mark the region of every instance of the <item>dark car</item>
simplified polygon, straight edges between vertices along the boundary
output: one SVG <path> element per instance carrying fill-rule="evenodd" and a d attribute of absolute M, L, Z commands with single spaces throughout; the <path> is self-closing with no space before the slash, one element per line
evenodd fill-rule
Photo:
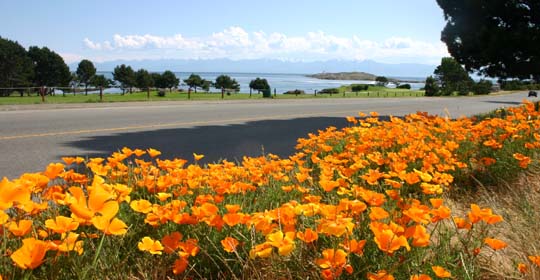
<path fill-rule="evenodd" d="M 537 92 L 535 91 L 531 91 L 533 90 L 529 91 L 528 96 L 529 97 L 537 97 Z"/>

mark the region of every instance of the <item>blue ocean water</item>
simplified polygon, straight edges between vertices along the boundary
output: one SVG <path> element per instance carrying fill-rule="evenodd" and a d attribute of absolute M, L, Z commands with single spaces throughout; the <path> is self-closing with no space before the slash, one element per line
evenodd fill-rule
<path fill-rule="evenodd" d="M 274 92 L 274 88 L 278 94 L 291 90 L 299 89 L 304 91 L 307 93 L 313 93 L 322 89 L 329 88 L 339 87 L 343 85 L 358 84 L 373 84 L 373 81 L 345 80 L 326 80 L 313 78 L 300 74 L 286 74 L 264 73 L 233 73 L 211 72 L 194 72 L 192 73 L 200 75 L 204 79 L 214 81 L 218 75 L 227 75 L 234 79 L 236 79 L 240 85 L 240 92 L 246 93 L 249 92 L 249 82 L 257 77 L 266 79 Z M 423 80 L 426 78 L 395 77 L 401 80 L 414 81 L 414 83 L 409 83 L 413 89 L 421 89 L 424 85 Z M 192 72 L 175 72 L 175 74 L 181 81 L 180 88 L 186 90 L 189 88 L 183 83 L 183 79 L 187 79 Z M 112 72 L 98 72 L 98 74 L 102 74 L 111 79 L 113 77 Z M 112 88 L 107 90 L 108 93 L 121 92 L 119 89 Z M 210 91 L 218 91 L 217 89 L 211 88 Z"/>

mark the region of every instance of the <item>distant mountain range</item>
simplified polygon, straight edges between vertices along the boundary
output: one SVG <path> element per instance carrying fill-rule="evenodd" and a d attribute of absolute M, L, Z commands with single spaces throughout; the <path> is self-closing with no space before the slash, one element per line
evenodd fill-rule
<path fill-rule="evenodd" d="M 350 60 L 335 60 L 306 62 L 286 61 L 270 59 L 257 59 L 241 60 L 219 59 L 162 59 L 158 60 L 118 60 L 99 63 L 94 63 L 98 71 L 111 71 L 118 65 L 124 64 L 129 65 L 135 70 L 142 68 L 151 71 L 159 71 L 170 70 L 174 72 L 221 72 L 258 73 L 274 73 L 309 74 L 329 72 L 365 72 L 380 76 L 403 77 L 426 77 L 432 74 L 436 66 L 432 65 L 408 63 L 395 64 L 381 63 L 371 60 L 356 61 Z M 68 65 L 74 71 L 77 67 L 77 63 Z"/>

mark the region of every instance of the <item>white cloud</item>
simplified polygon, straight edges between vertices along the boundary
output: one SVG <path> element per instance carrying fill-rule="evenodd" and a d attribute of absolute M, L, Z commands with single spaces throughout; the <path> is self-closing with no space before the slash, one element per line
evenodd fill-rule
<path fill-rule="evenodd" d="M 242 59 L 267 58 L 310 61 L 317 60 L 342 59 L 354 60 L 371 59 L 383 62 L 404 62 L 435 63 L 448 54 L 446 47 L 442 42 L 433 43 L 416 40 L 414 38 L 390 37 L 381 42 L 364 39 L 357 35 L 350 37 L 341 37 L 325 33 L 321 31 L 309 32 L 303 36 L 291 36 L 281 33 L 272 33 L 268 34 L 263 31 L 249 32 L 238 26 L 232 26 L 222 31 L 214 33 L 204 37 L 184 37 L 181 33 L 170 36 L 142 35 L 126 35 L 114 34 L 112 41 L 95 42 L 87 38 L 83 41 L 85 46 L 92 51 L 100 52 L 100 57 L 114 57 L 118 59 L 124 59 L 136 56 L 141 59 L 146 58 L 155 58 L 159 52 L 168 54 L 166 58 L 193 58 L 206 59 L 219 58 Z"/>
<path fill-rule="evenodd" d="M 71 53 L 59 53 L 59 54 L 64 60 L 64 62 L 68 64 L 81 61 L 84 57 L 80 55 Z"/>

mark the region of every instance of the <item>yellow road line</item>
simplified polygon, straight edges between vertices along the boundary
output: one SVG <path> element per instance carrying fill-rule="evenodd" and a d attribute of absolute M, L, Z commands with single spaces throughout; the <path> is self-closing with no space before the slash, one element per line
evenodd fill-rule
<path fill-rule="evenodd" d="M 157 124 L 142 125 L 111 128 L 105 128 L 81 130 L 55 132 L 32 134 L 5 136 L 0 136 L 0 140 L 8 140 L 30 138 L 46 137 L 51 136 L 71 135 L 92 133 L 99 132 L 109 132 L 130 130 L 141 129 L 156 128 L 169 127 L 183 125 L 203 125 L 225 123 L 253 121 L 278 119 L 316 116 L 320 116 L 320 114 L 315 113 L 309 114 L 299 114 L 263 117 L 251 118 L 241 118 L 222 120 L 201 121 L 187 122 L 177 122 Z M 344 111 L 323 112 L 325 114 L 332 114 L 351 113 L 356 114 L 359 110 L 348 110 Z"/>

